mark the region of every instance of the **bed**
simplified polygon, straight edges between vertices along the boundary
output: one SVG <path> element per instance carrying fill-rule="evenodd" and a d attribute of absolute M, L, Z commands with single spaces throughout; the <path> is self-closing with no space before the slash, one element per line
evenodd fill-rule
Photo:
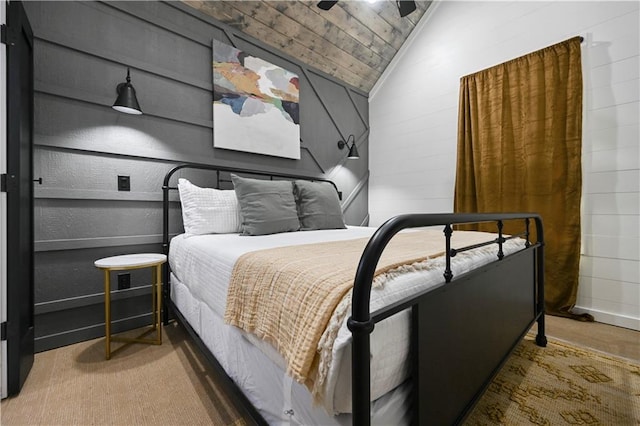
<path fill-rule="evenodd" d="M 229 187 L 232 179 L 243 215 L 228 218 L 232 231 L 236 222 L 252 215 L 241 189 L 250 179 L 240 175 L 280 182 L 304 189 L 307 181 L 339 195 L 334 183 L 323 179 L 212 166 L 180 165 L 168 172 L 163 183 L 163 249 L 170 258 L 163 275 L 164 322 L 172 315 L 183 324 L 213 366 L 222 373 L 228 390 L 258 424 L 461 424 L 512 350 L 537 321 L 537 344 L 546 346 L 544 323 L 543 234 L 541 218 L 535 214 L 415 214 L 393 217 L 379 228 L 327 226 L 305 228 L 305 221 L 300 215 L 301 232 L 270 232 L 249 236 L 215 229 L 192 233 L 185 222 L 185 232 L 170 238 L 170 192 L 185 187 L 186 178 L 176 186 L 171 182 L 195 169 L 213 173 L 212 188 Z M 316 273 L 330 275 L 337 285 L 346 281 L 349 289 L 315 296 L 303 285 L 318 287 Z M 461 231 L 461 225 L 480 224 L 496 229 L 490 233 Z M 522 231 L 508 235 L 502 233 L 506 223 Z M 318 312 L 306 308 L 336 299 Z M 305 294 L 304 302 L 292 302 L 296 292 Z M 183 214 L 190 209 L 182 197 Z"/>

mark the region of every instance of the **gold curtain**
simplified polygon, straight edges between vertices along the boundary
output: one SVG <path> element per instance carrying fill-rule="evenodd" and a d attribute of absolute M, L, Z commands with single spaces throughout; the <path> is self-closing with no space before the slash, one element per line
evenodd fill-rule
<path fill-rule="evenodd" d="M 570 313 L 575 304 L 578 284 L 580 248 L 581 155 L 582 111 L 582 84 L 580 38 L 576 37 L 566 41 L 462 78 L 460 86 L 457 169 L 454 205 L 455 212 L 536 212 L 541 214 L 545 228 L 545 305 L 548 313 L 590 320 L 589 316 L 578 316 Z"/>

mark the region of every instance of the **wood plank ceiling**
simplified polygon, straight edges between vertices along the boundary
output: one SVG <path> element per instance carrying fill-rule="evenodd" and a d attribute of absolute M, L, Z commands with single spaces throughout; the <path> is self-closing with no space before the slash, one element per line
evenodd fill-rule
<path fill-rule="evenodd" d="M 317 1 L 266 1 L 182 0 L 188 5 L 275 48 L 367 93 L 369 92 L 430 5 L 432 1 L 416 1 L 417 9 L 406 17 L 401 18 L 395 0 L 363 1 L 341 0 L 328 11 L 317 8 Z"/>

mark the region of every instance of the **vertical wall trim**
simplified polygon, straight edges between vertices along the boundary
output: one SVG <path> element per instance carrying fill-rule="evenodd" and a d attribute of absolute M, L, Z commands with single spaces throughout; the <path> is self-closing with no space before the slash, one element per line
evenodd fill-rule
<path fill-rule="evenodd" d="M 6 313 L 7 281 L 6 273 L 7 267 L 6 259 L 7 247 L 6 237 L 7 233 L 6 225 L 7 194 L 3 192 L 0 195 L 0 322 L 5 323 L 7 319 Z M 0 100 L 3 106 L 0 116 L 0 174 L 6 174 L 6 147 L 7 141 L 6 136 L 6 115 L 5 113 L 7 104 L 6 93 L 6 45 L 0 42 Z M 0 394 L 1 398 L 7 398 L 7 369 L 6 371 L 7 344 L 6 340 L 0 343 L 0 367 L 1 371 L 0 386 Z M 6 22 L 6 0 L 0 0 L 0 24 L 4 26 Z"/>

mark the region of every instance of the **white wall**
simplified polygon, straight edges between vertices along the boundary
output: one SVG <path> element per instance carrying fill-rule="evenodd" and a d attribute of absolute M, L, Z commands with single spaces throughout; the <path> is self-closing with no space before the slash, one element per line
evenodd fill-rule
<path fill-rule="evenodd" d="M 640 110 L 639 1 L 534 2 L 508 1 L 470 2 L 445 1 L 434 3 L 399 54 L 370 94 L 370 165 L 369 208 L 372 225 L 378 225 L 392 215 L 410 212 L 452 212 L 455 174 L 459 81 L 461 77 L 578 35 L 585 37 L 582 47 L 584 90 L 583 151 L 583 247 L 577 310 L 590 312 L 600 321 L 640 330 Z"/>

